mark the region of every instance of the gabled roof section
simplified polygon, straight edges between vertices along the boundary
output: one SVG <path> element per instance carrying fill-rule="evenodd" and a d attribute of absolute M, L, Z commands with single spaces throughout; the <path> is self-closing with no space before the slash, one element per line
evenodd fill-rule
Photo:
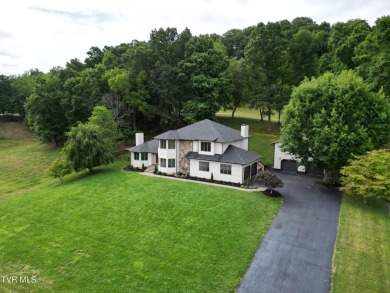
<path fill-rule="evenodd" d="M 230 142 L 245 139 L 241 135 L 240 131 L 231 128 L 216 122 L 206 119 L 195 123 L 187 126 L 176 130 L 171 130 L 155 137 L 157 139 L 194 140 L 212 141 L 222 143 Z"/>
<path fill-rule="evenodd" d="M 145 143 L 126 149 L 131 152 L 150 153 L 158 153 L 158 140 L 156 139 L 154 139 Z"/>
<path fill-rule="evenodd" d="M 207 161 L 214 161 L 218 162 L 235 164 L 246 165 L 258 160 L 263 156 L 258 155 L 235 146 L 229 145 L 223 154 L 209 155 L 204 155 L 197 152 L 188 152 L 185 156 L 185 158 L 190 159 L 202 160 Z"/>
<path fill-rule="evenodd" d="M 179 140 L 180 138 L 179 134 L 178 134 L 177 130 L 170 130 L 166 132 L 157 136 L 157 137 L 154 138 L 156 139 L 160 139 L 175 140 Z"/>

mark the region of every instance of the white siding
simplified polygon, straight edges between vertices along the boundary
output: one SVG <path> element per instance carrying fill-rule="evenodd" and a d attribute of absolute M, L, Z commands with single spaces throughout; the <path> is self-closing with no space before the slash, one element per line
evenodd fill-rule
<path fill-rule="evenodd" d="M 241 146 L 242 144 L 241 148 L 245 150 L 248 150 L 248 138 L 244 138 L 246 139 L 241 140 Z"/>
<path fill-rule="evenodd" d="M 158 154 L 159 158 L 167 158 L 165 159 L 172 158 L 176 158 L 177 155 L 176 154 L 177 149 L 164 149 L 158 148 Z"/>
<path fill-rule="evenodd" d="M 227 143 L 223 144 L 223 152 L 225 152 L 225 151 L 229 145 L 232 145 L 240 148 L 246 150 L 248 150 L 248 138 L 246 138 L 244 139 Z"/>
<path fill-rule="evenodd" d="M 141 168 L 143 163 L 144 165 L 144 167 L 148 167 L 152 165 L 154 160 L 154 157 L 155 155 L 151 153 L 148 153 L 148 160 L 146 161 L 142 161 L 141 158 L 141 153 L 139 153 L 139 160 L 134 160 L 134 152 L 131 152 L 131 163 L 133 167 L 136 167 Z"/>
<path fill-rule="evenodd" d="M 214 143 L 214 146 L 215 154 L 222 154 L 224 152 L 223 145 L 222 143 Z"/>
<path fill-rule="evenodd" d="M 198 152 L 199 148 L 199 141 L 193 141 L 193 152 Z"/>
<path fill-rule="evenodd" d="M 167 148 L 165 149 L 161 149 L 160 146 L 160 141 L 159 143 L 158 152 L 158 156 L 160 159 L 162 158 L 166 159 L 166 167 L 161 167 L 159 163 L 158 170 L 158 171 L 163 172 L 169 174 L 173 174 L 177 172 L 178 164 L 178 155 L 179 143 L 177 140 L 175 143 L 175 149 L 168 149 L 168 140 L 166 144 Z M 168 168 L 168 160 L 170 159 L 175 159 L 175 167 L 173 168 Z"/>
<path fill-rule="evenodd" d="M 190 160 L 190 176 L 203 178 L 210 179 L 211 177 L 211 173 L 213 173 L 213 176 L 214 180 L 221 180 L 227 182 L 242 183 L 243 177 L 243 170 L 241 165 L 231 164 L 232 168 L 232 173 L 231 175 L 223 174 L 220 173 L 220 162 L 209 162 L 209 172 L 203 171 L 199 171 L 199 160 Z"/>
<path fill-rule="evenodd" d="M 281 164 L 282 160 L 296 160 L 295 156 L 284 152 L 280 149 L 281 143 L 282 142 L 276 142 L 274 145 L 274 168 L 277 169 L 281 169 Z M 298 172 L 305 172 L 305 167 L 301 165 L 299 166 L 298 167 Z"/>

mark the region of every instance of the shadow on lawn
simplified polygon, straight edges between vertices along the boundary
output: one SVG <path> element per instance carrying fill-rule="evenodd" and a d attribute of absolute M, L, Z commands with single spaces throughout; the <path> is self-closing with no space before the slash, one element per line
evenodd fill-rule
<path fill-rule="evenodd" d="M 86 170 L 77 173 L 73 172 L 73 173 L 65 177 L 64 178 L 62 182 L 58 181 L 58 184 L 54 187 L 59 187 L 73 184 L 81 180 L 83 180 L 89 178 L 94 178 L 102 176 L 106 174 L 114 171 L 118 169 L 111 166 L 106 166 L 104 167 L 99 167 L 96 169 L 94 169 L 92 173 Z"/>

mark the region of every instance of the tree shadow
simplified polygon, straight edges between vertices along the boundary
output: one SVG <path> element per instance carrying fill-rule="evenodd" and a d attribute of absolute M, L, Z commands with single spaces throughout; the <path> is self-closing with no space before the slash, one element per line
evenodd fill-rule
<path fill-rule="evenodd" d="M 111 167 L 99 167 L 101 168 L 94 169 L 92 173 L 87 170 L 85 170 L 78 172 L 74 172 L 68 176 L 63 179 L 63 181 L 58 183 L 55 187 L 58 187 L 70 185 L 80 181 L 83 180 L 94 177 L 98 177 L 103 175 L 114 171 L 115 169 Z"/>

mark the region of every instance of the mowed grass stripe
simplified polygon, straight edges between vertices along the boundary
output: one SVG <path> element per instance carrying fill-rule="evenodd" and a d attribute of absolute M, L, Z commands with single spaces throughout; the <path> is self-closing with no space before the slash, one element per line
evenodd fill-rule
<path fill-rule="evenodd" d="M 333 284 L 332 293 L 345 292 L 366 293 L 387 292 L 390 287 L 390 219 L 388 215 L 388 210 L 387 203 L 382 200 L 369 199 L 368 204 L 364 204 L 362 198 L 344 195 L 341 208 L 340 221 L 334 263 Z"/>
<path fill-rule="evenodd" d="M 280 200 L 268 198 L 258 193 L 249 193 L 223 188 L 142 176 L 136 173 L 122 171 L 120 162 L 108 167 L 100 168 L 97 174 L 69 177 L 63 185 L 47 186 L 17 197 L 10 197 L 0 205 L 1 220 L 0 243 L 2 253 L 0 257 L 0 272 L 10 274 L 22 267 L 36 273 L 39 281 L 29 287 L 37 292 L 48 291 L 94 292 L 106 289 L 111 292 L 151 291 L 166 292 L 219 292 L 234 291 L 280 206 Z M 18 291 L 25 289 L 26 285 L 9 284 L 4 288 Z"/>
<path fill-rule="evenodd" d="M 17 192 L 21 192 L 24 190 L 38 186 L 38 185 L 54 181 L 55 180 L 46 174 L 46 171 L 53 159 L 59 156 L 60 150 L 54 148 L 40 143 L 34 140 L 13 139 L 5 138 L 0 138 L 0 199 L 4 196 Z"/>

